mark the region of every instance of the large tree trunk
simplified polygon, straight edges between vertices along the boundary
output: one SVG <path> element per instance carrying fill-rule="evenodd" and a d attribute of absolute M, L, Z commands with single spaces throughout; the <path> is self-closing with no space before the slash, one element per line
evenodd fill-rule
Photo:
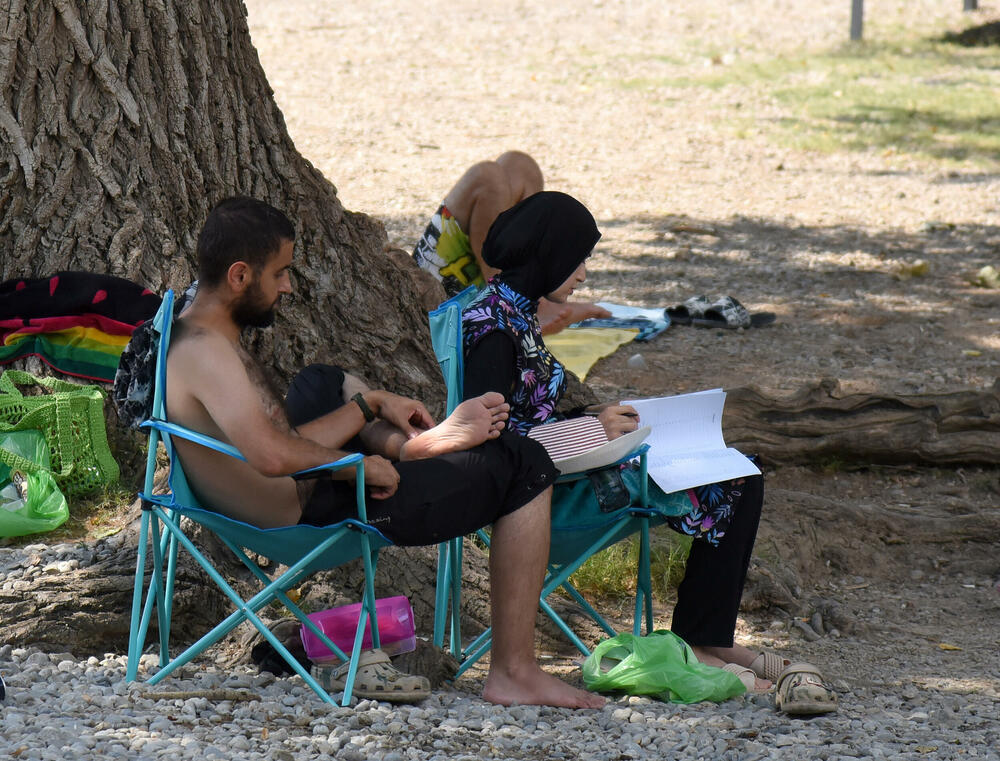
<path fill-rule="evenodd" d="M 133 280 L 157 292 L 185 287 L 195 276 L 195 238 L 209 208 L 222 197 L 241 193 L 263 199 L 284 210 L 296 223 L 294 298 L 284 306 L 274 329 L 248 337 L 249 345 L 281 387 L 301 367 L 312 361 L 334 361 L 364 376 L 370 383 L 420 398 L 439 410 L 444 389 L 431 350 L 426 318 L 414 295 L 412 281 L 385 252 L 386 235 L 380 222 L 343 209 L 331 184 L 295 150 L 251 42 L 243 4 L 237 0 L 87 0 L 11 0 L 0 9 L 0 123 L 6 168 L 0 169 L 0 280 L 43 275 L 66 269 L 108 273 Z M 68 578 L 46 575 L 29 596 L 21 588 L 0 597 L 0 640 L 93 652 L 124 646 L 135 541 L 110 550 L 101 542 L 93 564 Z M 192 566 L 185 564 L 180 572 L 177 633 L 188 636 L 202 630 L 223 603 L 207 597 Z M 433 579 L 432 572 L 393 572 L 393 578 Z M 409 563 L 431 567 L 430 554 L 408 556 Z"/>
<path fill-rule="evenodd" d="M 129 0 L 12 0 L 0 15 L 0 129 L 4 136 L 6 172 L 0 172 L 0 280 L 73 269 L 103 272 L 131 279 L 156 291 L 186 286 L 195 276 L 194 239 L 210 207 L 220 198 L 235 194 L 253 195 L 283 209 L 296 222 L 297 236 L 293 274 L 295 297 L 284 307 L 274 330 L 257 333 L 249 342 L 281 383 L 307 362 L 335 360 L 382 386 L 423 398 L 438 399 L 444 392 L 429 347 L 425 316 L 415 300 L 410 281 L 384 253 L 386 237 L 380 222 L 343 209 L 331 184 L 295 150 L 251 42 L 243 4 L 237 0 L 133 2 Z"/>

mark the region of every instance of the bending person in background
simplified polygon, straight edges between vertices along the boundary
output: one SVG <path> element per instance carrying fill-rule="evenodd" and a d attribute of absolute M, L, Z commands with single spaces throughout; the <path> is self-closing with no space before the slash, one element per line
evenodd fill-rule
<path fill-rule="evenodd" d="M 536 313 L 540 298 L 563 304 L 586 277 L 585 261 L 601 236 L 593 217 L 581 203 L 563 193 L 543 192 L 531 196 L 499 216 L 483 243 L 483 256 L 488 265 L 501 270 L 463 313 L 464 355 L 464 392 L 467 399 L 491 390 L 503 394 L 510 404 L 509 430 L 525 436 L 532 427 L 551 421 L 566 384 L 563 366 L 546 350 Z M 733 641 L 738 611 L 762 507 L 764 482 L 759 474 L 667 496 L 650 480 L 650 503 L 676 506 L 676 499 L 688 500 L 686 514 L 666 520 L 672 529 L 694 538 L 673 614 L 672 630 L 690 644 L 701 662 L 734 671 L 752 691 L 766 691 L 790 663 L 772 653 L 756 653 Z M 638 428 L 639 420 L 634 408 L 616 402 L 575 411 L 598 416 L 610 440 Z M 808 698 L 807 714 L 835 710 L 835 697 L 816 674 L 798 674 L 790 687 L 800 699 Z"/>
<path fill-rule="evenodd" d="M 453 296 L 472 284 L 480 288 L 499 271 L 485 263 L 482 257 L 482 246 L 490 227 L 499 214 L 524 199 L 543 190 L 544 181 L 541 169 L 532 157 L 520 151 L 507 151 L 493 161 L 482 161 L 470 167 L 447 194 L 442 204 L 432 217 L 413 253 L 414 260 L 443 285 L 448 295 Z M 544 334 L 557 333 L 570 324 L 586 319 L 611 317 L 608 311 L 593 304 L 582 302 L 555 303 L 542 298 L 539 308 L 539 316 Z"/>

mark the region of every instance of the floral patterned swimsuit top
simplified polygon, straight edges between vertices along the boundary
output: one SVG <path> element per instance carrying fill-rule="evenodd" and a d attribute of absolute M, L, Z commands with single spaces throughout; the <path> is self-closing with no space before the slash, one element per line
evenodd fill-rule
<path fill-rule="evenodd" d="M 517 371 L 520 381 L 508 399 L 511 408 L 508 427 L 525 436 L 528 430 L 551 419 L 566 386 L 565 369 L 545 347 L 536 314 L 538 303 L 519 294 L 497 278 L 493 278 L 462 313 L 464 350 L 467 354 L 478 342 L 491 333 L 501 332 L 511 337 L 517 348 Z"/>

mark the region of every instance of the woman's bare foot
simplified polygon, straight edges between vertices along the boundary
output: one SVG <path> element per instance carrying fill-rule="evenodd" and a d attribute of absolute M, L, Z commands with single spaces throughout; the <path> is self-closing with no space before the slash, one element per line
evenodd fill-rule
<path fill-rule="evenodd" d="M 509 405 L 505 403 L 502 394 L 489 392 L 483 395 L 463 402 L 440 424 L 405 442 L 400 449 L 399 460 L 417 460 L 472 448 L 486 441 L 497 437 L 505 426 L 509 411 Z"/>
<path fill-rule="evenodd" d="M 526 705 L 540 705 L 575 708 L 602 708 L 605 704 L 605 699 L 599 695 L 576 688 L 545 672 L 533 663 L 513 674 L 501 669 L 491 667 L 483 691 L 483 698 L 489 702 L 506 706 L 515 704 Z"/>
<path fill-rule="evenodd" d="M 754 652 L 740 645 L 734 645 L 733 647 L 727 648 L 692 646 L 694 652 L 699 661 L 704 664 L 721 668 L 728 663 L 735 663 L 748 669 L 755 656 Z M 768 680 L 757 677 L 755 681 L 755 691 L 762 691 L 770 689 L 772 683 Z"/>

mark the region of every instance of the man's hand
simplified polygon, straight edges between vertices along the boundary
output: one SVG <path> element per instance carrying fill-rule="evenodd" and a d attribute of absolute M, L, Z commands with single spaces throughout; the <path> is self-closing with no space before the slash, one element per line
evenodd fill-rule
<path fill-rule="evenodd" d="M 435 422 L 422 403 L 418 401 L 384 391 L 370 393 L 377 399 L 377 413 L 378 417 L 400 429 L 409 440 L 434 426 Z"/>
<path fill-rule="evenodd" d="M 373 455 L 363 458 L 365 483 L 369 490 L 370 496 L 375 499 L 384 499 L 390 497 L 396 492 L 400 479 L 399 473 L 390 461 L 378 455 Z"/>
<path fill-rule="evenodd" d="M 633 407 L 626 405 L 608 405 L 603 408 L 597 416 L 604 428 L 609 440 L 617 438 L 624 434 L 637 430 L 639 426 L 638 414 Z"/>

